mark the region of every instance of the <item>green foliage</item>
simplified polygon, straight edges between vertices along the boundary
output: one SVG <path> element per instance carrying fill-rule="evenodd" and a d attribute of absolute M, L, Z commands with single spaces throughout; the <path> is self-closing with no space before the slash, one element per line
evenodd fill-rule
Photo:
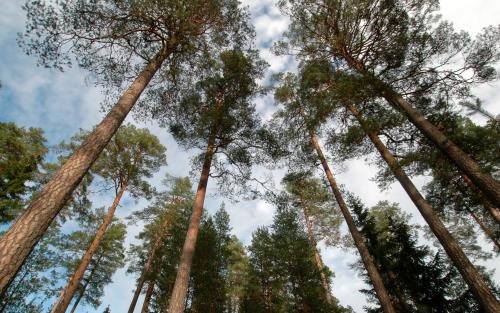
<path fill-rule="evenodd" d="M 249 248 L 250 256 L 250 264 L 248 284 L 245 289 L 245 295 L 241 307 L 241 312 L 349 312 L 335 303 L 331 307 L 326 301 L 324 291 L 321 284 L 320 274 L 313 258 L 313 251 L 309 238 L 305 232 L 296 212 L 287 208 L 285 203 L 279 207 L 275 216 L 273 225 L 269 228 L 260 228 L 253 234 L 252 243 Z"/>
<path fill-rule="evenodd" d="M 35 128 L 26 129 L 17 127 L 14 123 L 2 123 L 0 125 L 0 223 L 7 223 L 13 220 L 23 208 L 25 199 L 30 193 L 31 189 L 29 183 L 33 182 L 36 177 L 47 150 L 45 144 L 46 140 L 41 129 Z"/>
<path fill-rule="evenodd" d="M 393 303 L 397 311 L 406 312 L 482 312 L 478 304 L 457 271 L 441 252 L 434 253 L 426 246 L 418 245 L 417 240 L 418 236 L 415 225 L 408 224 L 409 216 L 401 212 L 397 204 L 380 202 L 368 211 L 359 200 L 351 197 L 349 203 L 355 213 L 358 227 L 366 239 L 367 246 L 381 274 L 384 284 L 393 297 Z M 377 299 L 374 289 L 362 290 L 372 299 Z M 368 307 L 366 312 L 382 312 L 380 307 Z M 370 284 L 368 276 L 364 273 L 365 283 Z M 362 271 L 362 263 L 357 263 L 357 268 Z"/>

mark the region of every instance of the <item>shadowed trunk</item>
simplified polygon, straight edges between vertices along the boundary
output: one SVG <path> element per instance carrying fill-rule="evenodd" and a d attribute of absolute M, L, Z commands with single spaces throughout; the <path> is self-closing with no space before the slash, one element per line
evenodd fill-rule
<path fill-rule="evenodd" d="M 71 313 L 74 313 L 76 309 L 84 295 L 87 287 L 91 280 L 93 275 L 95 272 L 98 266 L 98 262 L 96 262 L 96 264 L 93 268 L 88 277 L 85 279 L 85 283 L 82 288 L 80 293 L 72 308 Z"/>
<path fill-rule="evenodd" d="M 141 313 L 147 313 L 149 308 L 150 303 L 154 290 L 155 285 L 155 281 L 154 280 L 150 280 L 148 284 L 148 287 L 145 296 L 143 304 L 141 311 Z"/>
<path fill-rule="evenodd" d="M 105 234 L 108 227 L 113 220 L 114 214 L 117 207 L 118 206 L 127 186 L 127 180 L 122 185 L 106 215 L 95 236 L 92 242 L 85 252 L 81 262 L 73 275 L 70 279 L 67 286 L 63 289 L 59 298 L 52 308 L 51 313 L 64 313 L 67 309 L 74 295 L 85 272 L 101 242 Z"/>
<path fill-rule="evenodd" d="M 324 269 L 324 264 L 320 254 L 317 247 L 317 241 L 313 229 L 313 225 L 311 221 L 310 216 L 309 210 L 301 194 L 300 195 L 300 203 L 302 207 L 306 224 L 308 234 L 313 250 L 316 265 L 319 271 L 323 288 L 325 293 L 325 297 L 328 304 L 332 304 L 332 299 L 331 295 L 330 286 L 326 275 Z"/>
<path fill-rule="evenodd" d="M 462 177 L 466 184 L 473 190 L 479 193 L 479 198 L 485 208 L 490 214 L 494 220 L 498 223 L 500 223 L 500 211 L 499 209 L 492 206 L 485 198 L 481 196 L 480 192 L 474 184 L 468 177 L 468 176 L 462 173 Z"/>
<path fill-rule="evenodd" d="M 145 67 L 120 98 L 111 110 L 102 121 L 90 134 L 81 145 L 57 172 L 55 176 L 47 183 L 37 197 L 3 236 L 0 240 L 0 295 L 5 291 L 30 253 L 32 249 L 44 234 L 51 223 L 71 196 L 72 193 L 118 129 L 146 87 L 160 67 L 162 63 L 170 54 L 176 43 L 171 42 L 156 55 Z"/>
<path fill-rule="evenodd" d="M 328 180 L 337 202 L 344 217 L 355 244 L 360 254 L 361 258 L 370 278 L 382 308 L 385 313 L 396 313 L 396 312 L 391 302 L 391 299 L 383 283 L 381 276 L 365 243 L 362 234 L 357 229 L 347 206 L 339 189 L 325 157 L 318 142 L 317 138 L 312 129 L 308 128 L 308 132 L 311 138 L 311 141 L 318 155 Z M 305 117 L 303 112 L 300 113 Z"/>
<path fill-rule="evenodd" d="M 466 209 L 469 214 L 475 221 L 479 226 L 486 236 L 487 237 L 489 238 L 496 247 L 497 250 L 500 251 L 500 244 L 498 241 L 495 237 L 493 233 L 480 219 L 473 211 L 467 208 L 468 209 Z"/>
<path fill-rule="evenodd" d="M 396 159 L 379 138 L 376 132 L 371 130 L 362 119 L 361 114 L 351 103 L 345 102 L 346 106 L 349 110 L 358 120 L 363 129 L 373 143 L 396 177 L 424 218 L 434 234 L 438 239 L 448 255 L 464 279 L 479 302 L 486 311 L 492 313 L 496 313 L 500 312 L 500 306 L 498 301 L 490 289 L 474 266 L 463 252 L 455 238 L 450 234 L 433 209 L 423 197 L 404 171 L 399 165 Z"/>
<path fill-rule="evenodd" d="M 193 258 L 195 251 L 196 241 L 202 215 L 204 202 L 206 193 L 206 189 L 209 177 L 210 169 L 213 156 L 215 149 L 216 129 L 214 126 L 211 131 L 205 156 L 199 183 L 197 190 L 187 233 L 181 257 L 173 290 L 168 306 L 164 312 L 173 313 L 183 313 L 185 308 L 185 302 Z"/>
<path fill-rule="evenodd" d="M 128 310 L 128 313 L 133 313 L 144 284 L 146 278 L 150 271 L 152 266 L 158 249 L 161 245 L 163 238 L 170 221 L 165 215 L 163 223 L 160 226 L 160 231 L 154 242 L 147 260 L 142 271 L 141 275 L 138 280 L 136 289 L 131 303 Z"/>
<path fill-rule="evenodd" d="M 411 122 L 430 140 L 466 175 L 471 179 L 471 180 L 497 208 L 500 204 L 500 182 L 494 179 L 489 173 L 485 173 L 475 161 L 454 143 L 434 125 L 427 120 L 419 111 L 414 108 L 400 95 L 393 91 L 391 92 L 384 92 L 383 95 L 389 103 L 393 104 L 397 108 L 401 109 Z"/>

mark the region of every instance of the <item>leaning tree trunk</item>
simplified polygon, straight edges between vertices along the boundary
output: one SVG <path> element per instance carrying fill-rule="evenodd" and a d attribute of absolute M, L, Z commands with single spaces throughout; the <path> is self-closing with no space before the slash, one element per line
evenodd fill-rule
<path fill-rule="evenodd" d="M 479 196 L 480 200 L 485 208 L 490 214 L 493 219 L 498 223 L 500 223 L 500 211 L 499 209 L 492 206 L 487 199 L 486 199 L 480 195 Z M 474 184 L 468 177 L 467 175 L 463 174 L 461 176 L 465 182 L 472 190 L 478 192 L 477 188 Z"/>
<path fill-rule="evenodd" d="M 325 294 L 325 297 L 328 304 L 332 304 L 332 299 L 329 282 L 324 269 L 324 264 L 320 254 L 317 247 L 317 242 L 316 237 L 313 230 L 313 225 L 311 221 L 310 216 L 309 210 L 301 194 L 300 197 L 300 203 L 302 207 L 306 224 L 307 231 L 308 233 L 309 239 L 313 248 L 314 257 L 315 259 L 316 265 L 319 271 L 321 280 Z"/>
<path fill-rule="evenodd" d="M 346 101 L 345 105 L 358 120 L 363 129 L 375 146 L 407 193 L 418 209 L 454 264 L 457 268 L 473 293 L 479 302 L 486 311 L 492 313 L 496 313 L 500 312 L 500 304 L 490 289 L 474 266 L 463 252 L 455 238 L 451 235 L 427 201 L 423 197 L 404 171 L 399 165 L 396 159 L 379 138 L 376 132 L 372 131 L 366 124 L 362 118 L 360 112 L 351 104 Z"/>
<path fill-rule="evenodd" d="M 448 157 L 463 173 L 469 177 L 472 181 L 496 207 L 500 206 L 500 182 L 496 180 L 489 174 L 483 171 L 479 165 L 466 153 L 454 143 L 434 125 L 430 122 L 416 109 L 409 104 L 402 96 L 391 90 L 392 91 L 384 91 L 383 94 L 387 101 L 404 112 L 410 121 Z"/>
<path fill-rule="evenodd" d="M 85 272 L 101 242 L 105 234 L 108 227 L 113 220 L 116 209 L 127 187 L 127 181 L 125 181 L 118 192 L 102 223 L 96 233 L 95 237 L 82 258 L 81 262 L 65 288 L 63 289 L 59 298 L 52 308 L 51 313 L 65 313 L 74 295 Z"/>
<path fill-rule="evenodd" d="M 152 297 L 155 285 L 155 281 L 154 280 L 150 280 L 148 284 L 148 287 L 145 296 L 142 308 L 141 313 L 147 313 L 149 309 L 150 302 Z"/>
<path fill-rule="evenodd" d="M 70 313 L 74 313 L 81 300 L 82 299 L 89 284 L 94 273 L 98 266 L 98 264 L 96 264 L 89 275 L 85 280 L 85 284 L 84 284 L 78 297 L 74 304 Z"/>
<path fill-rule="evenodd" d="M 193 206 L 193 209 L 180 261 L 174 286 L 168 306 L 165 307 L 165 312 L 172 313 L 183 313 L 185 308 L 185 302 L 193 258 L 195 251 L 196 241 L 202 215 L 207 186 L 210 170 L 212 160 L 215 149 L 216 129 L 213 127 L 210 135 L 199 182 Z"/>
<path fill-rule="evenodd" d="M 165 215 L 163 223 L 160 225 L 160 229 L 158 234 L 156 237 L 147 260 L 144 266 L 142 273 L 138 280 L 136 289 L 131 303 L 129 307 L 128 313 L 133 313 L 144 284 L 146 278 L 150 271 L 156 256 L 157 251 L 160 247 L 162 242 L 163 236 L 170 222 L 170 221 Z"/>
<path fill-rule="evenodd" d="M 308 132 L 311 138 L 311 141 L 318 155 L 334 195 L 346 222 L 355 244 L 360 254 L 361 258 L 370 278 L 382 308 L 385 313 L 396 313 L 388 293 L 384 285 L 383 281 L 370 253 L 365 243 L 362 235 L 356 228 L 354 221 L 344 200 L 340 190 L 336 182 L 325 157 L 322 151 L 316 136 L 313 130 L 309 128 Z"/>
<path fill-rule="evenodd" d="M 26 210 L 15 222 L 0 240 L 0 295 L 7 288 L 30 253 L 32 249 L 44 234 L 51 223 L 60 211 L 96 159 L 113 136 L 165 59 L 170 55 L 175 43 L 172 42 L 161 50 L 145 67 L 120 98 L 111 110 L 55 175 L 44 187 L 42 191 Z"/>
<path fill-rule="evenodd" d="M 465 209 L 468 213 L 474 220 L 479 226 L 484 233 L 487 238 L 489 238 L 496 247 L 496 248 L 500 253 L 500 244 L 498 240 L 495 237 L 493 233 L 474 212 L 468 208 Z"/>

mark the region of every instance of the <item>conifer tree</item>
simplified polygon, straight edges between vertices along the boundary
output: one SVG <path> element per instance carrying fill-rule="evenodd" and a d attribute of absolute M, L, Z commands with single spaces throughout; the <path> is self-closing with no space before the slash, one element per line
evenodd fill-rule
<path fill-rule="evenodd" d="M 320 105 L 316 106 L 308 105 L 308 101 L 315 101 L 308 94 L 308 86 L 309 82 L 304 82 L 305 86 L 300 85 L 301 81 L 292 74 L 287 74 L 282 80 L 281 86 L 276 90 L 275 97 L 279 102 L 284 104 L 284 108 L 278 111 L 275 116 L 272 126 L 277 129 L 275 132 L 281 142 L 289 146 L 290 152 L 289 154 L 294 155 L 303 147 L 308 153 L 315 151 L 324 171 L 333 193 L 346 222 L 351 235 L 360 254 L 366 269 L 374 285 L 379 300 L 385 312 L 390 313 L 395 312 L 390 300 L 390 296 L 387 291 L 369 252 L 362 236 L 357 229 L 351 214 L 343 197 L 341 190 L 334 177 L 327 160 L 319 144 L 318 137 L 316 133 L 328 118 L 329 108 Z M 318 104 L 323 103 L 318 100 Z"/>
<path fill-rule="evenodd" d="M 27 14 L 26 32 L 22 38 L 22 44 L 28 54 L 37 55 L 39 65 L 61 69 L 75 59 L 77 64 L 91 72 L 98 82 L 108 86 L 110 90 L 124 90 L 118 100 L 106 116 L 41 191 L 24 213 L 0 240 L 0 293 L 7 287 L 35 245 L 118 129 L 140 96 L 157 72 L 161 72 L 162 78 L 154 84 L 159 88 L 169 84 L 171 89 L 180 89 L 192 79 L 193 67 L 204 63 L 206 53 L 219 50 L 224 46 L 242 40 L 247 36 L 246 13 L 240 10 L 238 0 L 218 0 L 116 1 L 108 0 L 102 1 L 68 0 L 53 2 L 43 1 L 28 1 L 24 7 Z"/>
<path fill-rule="evenodd" d="M 356 215 L 356 223 L 367 240 L 367 244 L 382 273 L 383 278 L 395 299 L 393 301 L 400 312 L 482 312 L 479 304 L 461 279 L 459 273 L 447 263 L 445 257 L 439 252 L 434 254 L 428 247 L 417 244 L 416 226 L 408 224 L 409 216 L 403 214 L 397 205 L 386 202 L 380 202 L 368 211 L 359 200 L 351 197 L 350 202 Z M 366 312 L 381 312 L 376 308 L 369 308 Z M 373 290 L 364 290 L 368 294 L 373 296 Z"/>
<path fill-rule="evenodd" d="M 162 165 L 166 164 L 165 148 L 154 135 L 150 134 L 147 129 L 138 129 L 132 125 L 126 125 L 119 129 L 110 143 L 94 165 L 93 171 L 101 176 L 110 189 L 114 191 L 115 195 L 114 201 L 103 218 L 102 223 L 96 231 L 95 236 L 82 257 L 81 262 L 70 279 L 67 285 L 62 291 L 58 300 L 54 305 L 52 312 L 57 313 L 65 312 L 79 286 L 85 272 L 106 233 L 108 227 L 111 223 L 115 212 L 126 190 L 133 198 L 150 197 L 152 191 L 150 186 L 144 179 L 152 176 Z"/>
<path fill-rule="evenodd" d="M 409 103 L 423 94 L 432 94 L 437 97 L 447 97 L 451 94 L 460 98 L 469 97 L 471 85 L 490 81 L 497 78 L 494 66 L 500 59 L 498 48 L 500 44 L 500 27 L 487 27 L 474 41 L 465 33 L 456 33 L 450 23 L 440 22 L 434 12 L 438 7 L 438 2 L 433 0 L 393 1 L 374 1 L 340 0 L 308 1 L 282 0 L 280 4 L 283 12 L 291 17 L 292 21 L 287 35 L 288 41 L 281 44 L 281 48 L 289 47 L 299 50 L 299 55 L 304 59 L 328 60 L 332 63 L 355 72 L 362 77 L 372 90 L 372 97 L 380 97 L 386 99 L 388 103 L 401 112 L 438 148 L 496 205 L 500 204 L 500 182 L 496 180 L 444 134 L 413 106 Z M 490 295 L 488 302 L 494 303 Z"/>
<path fill-rule="evenodd" d="M 265 65 L 254 52 L 244 53 L 240 51 L 232 50 L 221 53 L 197 84 L 196 88 L 186 91 L 173 113 L 169 117 L 168 124 L 175 139 L 183 146 L 187 148 L 194 147 L 207 150 L 202 156 L 203 162 L 191 218 L 173 292 L 166 311 L 170 313 L 183 313 L 190 274 L 201 219 L 208 180 L 210 176 L 218 176 L 226 188 L 234 184 L 244 185 L 246 181 L 250 179 L 252 163 L 252 154 L 255 149 L 254 144 L 258 137 L 259 123 L 255 112 L 254 105 L 249 102 L 259 91 L 259 87 L 255 81 L 262 76 Z M 216 159 L 216 155 L 221 155 L 221 159 Z"/>
<path fill-rule="evenodd" d="M 137 301 L 145 283 L 148 282 L 146 297 L 143 306 L 148 308 L 151 294 L 158 271 L 157 267 L 161 266 L 162 248 L 166 241 L 166 236 L 173 236 L 171 230 L 173 222 L 178 219 L 183 207 L 192 205 L 192 199 L 191 184 L 188 178 L 179 178 L 167 177 L 166 182 L 170 190 L 157 194 L 152 205 L 141 211 L 134 212 L 130 218 L 133 223 L 141 221 L 147 224 L 144 229 L 138 236 L 144 243 L 140 245 L 133 245 L 131 251 L 134 264 L 128 270 L 128 272 L 139 272 L 140 275 L 137 282 L 137 286 L 129 308 L 130 313 L 134 312 Z"/>
<path fill-rule="evenodd" d="M 30 188 L 27 183 L 32 182 L 36 179 L 36 175 L 47 151 L 45 144 L 46 140 L 41 129 L 37 128 L 26 129 L 18 127 L 13 123 L 8 123 L 0 122 L 0 224 L 8 223 L 13 220 L 24 206 L 25 197 L 29 195 Z"/>

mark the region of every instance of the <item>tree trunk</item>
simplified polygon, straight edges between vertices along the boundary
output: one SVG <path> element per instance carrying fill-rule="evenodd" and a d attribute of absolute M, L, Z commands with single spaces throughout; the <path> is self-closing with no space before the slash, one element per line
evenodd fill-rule
<path fill-rule="evenodd" d="M 500 304 L 487 285 L 484 281 L 482 277 L 464 253 L 455 239 L 449 232 L 431 207 L 423 197 L 404 171 L 399 165 L 396 159 L 379 138 L 376 132 L 369 129 L 364 122 L 359 111 L 351 104 L 346 102 L 345 105 L 358 120 L 365 132 L 373 143 L 392 171 L 420 212 L 454 264 L 457 268 L 475 296 L 482 306 L 487 312 L 494 313 L 500 312 Z"/>
<path fill-rule="evenodd" d="M 476 162 L 454 143 L 435 126 L 426 119 L 419 111 L 414 108 L 400 95 L 393 91 L 384 91 L 383 94 L 387 101 L 403 111 L 411 122 L 451 160 L 452 160 L 459 169 L 472 180 L 472 181 L 485 195 L 493 204 L 496 207 L 500 206 L 500 182 L 496 180 L 489 174 L 484 172 Z"/>
<path fill-rule="evenodd" d="M 149 308 L 150 303 L 154 289 L 155 285 L 155 281 L 154 280 L 150 280 L 148 284 L 148 287 L 145 296 L 143 304 L 141 311 L 141 313 L 147 313 Z"/>
<path fill-rule="evenodd" d="M 165 215 L 163 223 L 160 225 L 160 229 L 158 234 L 156 237 L 147 260 L 144 266 L 143 271 L 140 276 L 138 280 L 136 289 L 131 303 L 129 307 L 128 313 L 133 313 L 144 284 L 146 278 L 150 271 L 154 261 L 156 253 L 162 242 L 163 236 L 170 221 Z"/>
<path fill-rule="evenodd" d="M 165 59 L 169 56 L 175 46 L 175 42 L 171 42 L 158 53 L 145 67 L 120 98 L 108 114 L 60 169 L 52 179 L 46 184 L 41 192 L 26 210 L 15 222 L 0 240 L 0 295 L 7 288 L 33 248 L 46 231 L 50 224 L 60 211 L 87 172 L 119 127 Z"/>
<path fill-rule="evenodd" d="M 316 265 L 319 271 L 321 280 L 325 294 L 325 298 L 328 304 L 332 304 L 332 299 L 331 295 L 330 286 L 324 270 L 324 264 L 320 254 L 317 247 L 317 241 L 313 229 L 313 225 L 310 219 L 310 216 L 308 208 L 301 194 L 300 195 L 300 202 L 303 209 L 308 235 L 312 246 Z"/>
<path fill-rule="evenodd" d="M 97 268 L 97 264 L 93 269 L 89 276 L 85 281 L 85 283 L 79 295 L 72 308 L 71 313 L 74 313 L 78 305 L 83 297 L 87 287 L 90 282 L 90 280 L 94 273 L 96 268 Z"/>
<path fill-rule="evenodd" d="M 96 234 L 92 242 L 85 253 L 80 264 L 73 275 L 70 279 L 67 286 L 62 291 L 60 297 L 60 301 L 56 302 L 51 311 L 51 313 L 64 313 L 67 309 L 74 295 L 85 272 L 101 242 L 105 234 L 108 227 L 113 220 L 114 214 L 117 207 L 118 206 L 127 186 L 127 180 L 122 185 L 115 198 Z"/>
<path fill-rule="evenodd" d="M 467 211 L 471 217 L 472 217 L 482 230 L 484 233 L 492 242 L 496 247 L 497 250 L 500 251 L 500 244 L 492 232 L 480 219 L 474 212 L 467 208 Z"/>
<path fill-rule="evenodd" d="M 382 308 L 385 313 L 396 313 L 396 312 L 391 302 L 391 299 L 383 283 L 382 279 L 365 243 L 362 234 L 357 229 L 347 206 L 339 189 L 319 144 L 316 136 L 312 129 L 308 129 L 308 132 L 311 138 L 311 141 L 318 155 L 337 202 L 344 217 L 355 244 L 360 254 L 361 258 L 370 278 Z"/>
<path fill-rule="evenodd" d="M 479 195 L 479 198 L 485 208 L 490 214 L 494 220 L 498 223 L 500 223 L 500 211 L 499 209 L 494 207 L 481 195 Z M 474 184 L 469 178 L 468 176 L 462 173 L 462 177 L 466 184 L 473 190 L 477 192 L 480 192 Z"/>
<path fill-rule="evenodd" d="M 216 129 L 212 128 L 205 156 L 201 174 L 193 206 L 193 209 L 180 261 L 174 286 L 171 297 L 165 312 L 172 313 L 183 313 L 185 308 L 185 301 L 190 275 L 191 267 L 195 250 L 197 236 L 203 211 L 203 207 L 206 193 L 206 189 L 209 177 L 210 169 L 213 156 L 215 149 Z"/>

